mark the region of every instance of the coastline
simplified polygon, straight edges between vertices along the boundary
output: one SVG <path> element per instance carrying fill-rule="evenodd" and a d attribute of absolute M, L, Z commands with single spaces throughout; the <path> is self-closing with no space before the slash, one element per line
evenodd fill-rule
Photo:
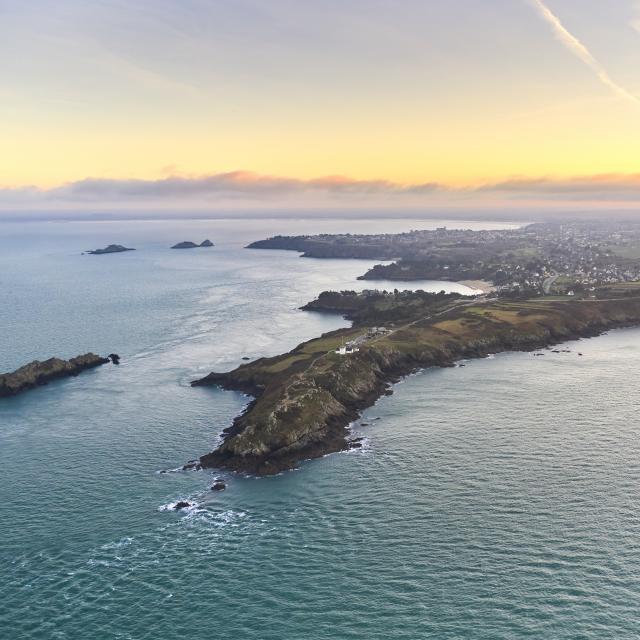
<path fill-rule="evenodd" d="M 531 351 L 579 338 L 594 337 L 610 329 L 640 324 L 640 297 L 625 299 L 565 302 L 537 300 L 514 302 L 485 302 L 476 298 L 472 303 L 458 304 L 436 318 L 420 318 L 398 327 L 384 337 L 374 339 L 351 356 L 335 356 L 333 345 L 355 337 L 359 328 L 340 330 L 301 344 L 289 353 L 243 365 L 227 373 L 214 373 L 193 382 L 192 386 L 214 386 L 250 394 L 254 399 L 223 433 L 221 446 L 186 466 L 224 469 L 254 475 L 271 475 L 294 468 L 302 461 L 359 446 L 359 442 L 351 440 L 349 425 L 383 395 L 392 393 L 391 386 L 407 375 L 426 368 L 454 366 L 458 360 L 485 357 L 489 354 L 508 351 Z"/>

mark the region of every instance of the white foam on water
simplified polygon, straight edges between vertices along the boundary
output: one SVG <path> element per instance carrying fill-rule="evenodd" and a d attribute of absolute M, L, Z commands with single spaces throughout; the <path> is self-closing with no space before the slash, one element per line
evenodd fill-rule
<path fill-rule="evenodd" d="M 173 473 L 178 473 L 192 470 L 194 469 L 190 468 L 186 469 L 182 466 L 174 468 L 157 470 L 155 473 L 161 475 Z"/>
<path fill-rule="evenodd" d="M 217 514 L 216 518 L 223 524 L 229 524 L 235 521 L 235 520 L 244 518 L 247 512 L 230 510 L 223 511 L 225 512 Z"/>
<path fill-rule="evenodd" d="M 168 511 L 172 511 L 182 516 L 181 522 L 192 524 L 200 523 L 219 528 L 230 526 L 239 526 L 238 521 L 246 517 L 246 512 L 231 509 L 220 512 L 213 511 L 202 506 L 201 504 L 190 497 L 181 498 L 158 507 L 158 511 L 163 512 Z M 190 506 L 180 509 L 176 509 L 177 504 L 182 501 L 190 503 Z"/>
<path fill-rule="evenodd" d="M 186 515 L 193 514 L 200 510 L 199 504 L 188 499 L 180 499 L 175 501 L 162 505 L 158 508 L 158 511 L 174 511 L 181 514 Z M 180 509 L 176 509 L 179 502 L 189 502 L 189 506 Z"/>
<path fill-rule="evenodd" d="M 371 446 L 370 439 L 366 437 L 360 436 L 361 439 L 359 440 L 360 446 L 358 447 L 352 447 L 339 453 L 351 454 L 350 455 L 367 453 L 371 450 Z"/>
<path fill-rule="evenodd" d="M 135 540 L 131 537 L 124 537 L 117 541 L 105 544 L 100 547 L 101 549 L 106 550 L 115 549 L 130 545 Z"/>
<path fill-rule="evenodd" d="M 111 563 L 105 560 L 90 558 L 87 562 L 88 566 L 93 567 L 110 567 Z"/>
<path fill-rule="evenodd" d="M 229 509 L 222 512 L 214 512 L 204 508 L 196 508 L 194 509 L 185 509 L 180 512 L 184 514 L 181 522 L 188 526 L 206 526 L 215 529 L 221 529 L 227 527 L 236 527 L 240 526 L 240 521 L 246 517 L 246 512 Z"/>

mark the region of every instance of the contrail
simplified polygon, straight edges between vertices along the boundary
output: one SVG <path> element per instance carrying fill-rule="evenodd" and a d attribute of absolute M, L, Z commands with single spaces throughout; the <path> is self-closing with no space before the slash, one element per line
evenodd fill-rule
<path fill-rule="evenodd" d="M 640 104 L 640 99 L 629 92 L 618 84 L 612 79 L 604 68 L 581 41 L 566 29 L 558 17 L 546 6 L 542 0 L 530 0 L 531 4 L 537 9 L 541 16 L 552 28 L 555 35 L 567 49 L 575 55 L 583 62 L 592 69 L 601 82 L 618 95 L 637 104 Z"/>

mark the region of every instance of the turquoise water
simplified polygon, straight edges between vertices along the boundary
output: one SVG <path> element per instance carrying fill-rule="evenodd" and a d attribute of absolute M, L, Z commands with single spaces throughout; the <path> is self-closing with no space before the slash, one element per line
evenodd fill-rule
<path fill-rule="evenodd" d="M 242 243 L 280 231 L 400 230 L 425 225 L 413 222 L 300 221 L 0 225 L 0 370 L 10 369 L 35 357 L 116 351 L 124 357 L 121 367 L 107 366 L 0 403 L 0 634 L 1 638 L 194 639 L 636 638 L 640 636 L 640 520 L 637 507 L 640 467 L 636 398 L 640 390 L 640 330 L 630 329 L 571 345 L 572 352 L 535 358 L 527 354 L 502 354 L 453 369 L 431 370 L 408 378 L 370 409 L 354 428 L 366 438 L 365 449 L 304 463 L 297 471 L 266 479 L 227 477 L 230 486 L 223 494 L 208 491 L 215 473 L 160 473 L 213 448 L 219 433 L 246 404 L 244 396 L 212 389 L 190 389 L 188 381 L 207 371 L 237 366 L 241 357 L 278 353 L 316 334 L 344 325 L 342 319 L 298 311 L 298 307 L 323 289 L 363 286 L 355 280 L 370 262 L 303 260 L 288 252 L 242 251 Z M 81 256 L 79 251 L 111 242 L 130 244 L 140 251 L 112 256 Z M 174 241 L 209 237 L 219 246 L 207 251 L 166 251 Z M 164 509 L 180 497 L 195 501 L 199 507 L 183 515 Z"/>

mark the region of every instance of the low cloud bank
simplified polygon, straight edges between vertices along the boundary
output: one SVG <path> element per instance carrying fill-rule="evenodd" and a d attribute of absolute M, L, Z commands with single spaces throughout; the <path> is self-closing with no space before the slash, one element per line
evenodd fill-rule
<path fill-rule="evenodd" d="M 383 180 L 356 180 L 340 176 L 328 176 L 308 180 L 256 174 L 244 171 L 230 172 L 199 176 L 171 176 L 155 180 L 87 178 L 49 189 L 40 189 L 33 187 L 0 189 L 0 202 L 11 199 L 20 200 L 39 199 L 48 201 L 89 202 L 104 200 L 115 202 L 126 200 L 147 199 L 233 197 L 250 198 L 279 197 L 306 193 L 363 196 L 370 195 L 432 192 L 440 188 L 436 183 L 429 183 L 406 186 Z"/>
<path fill-rule="evenodd" d="M 313 206 L 366 206 L 370 205 L 407 206 L 454 204 L 463 206 L 493 202 L 576 202 L 591 201 L 595 203 L 640 202 L 640 174 L 612 174 L 566 178 L 515 178 L 474 187 L 456 188 L 434 182 L 427 182 L 407 185 L 385 180 L 356 180 L 340 176 L 329 176 L 306 180 L 236 171 L 200 176 L 172 176 L 154 180 L 89 178 L 46 189 L 34 187 L 0 188 L 0 209 L 9 209 L 118 206 L 214 207 L 239 205 L 253 207 L 299 204 Z"/>
<path fill-rule="evenodd" d="M 613 202 L 618 201 L 640 201 L 640 174 L 601 174 L 603 175 L 581 176 L 565 179 L 548 177 L 512 179 L 480 187 L 475 191 L 509 194 L 521 194 L 527 197 L 551 197 L 559 199 L 579 200 L 586 199 L 601 200 Z"/>

